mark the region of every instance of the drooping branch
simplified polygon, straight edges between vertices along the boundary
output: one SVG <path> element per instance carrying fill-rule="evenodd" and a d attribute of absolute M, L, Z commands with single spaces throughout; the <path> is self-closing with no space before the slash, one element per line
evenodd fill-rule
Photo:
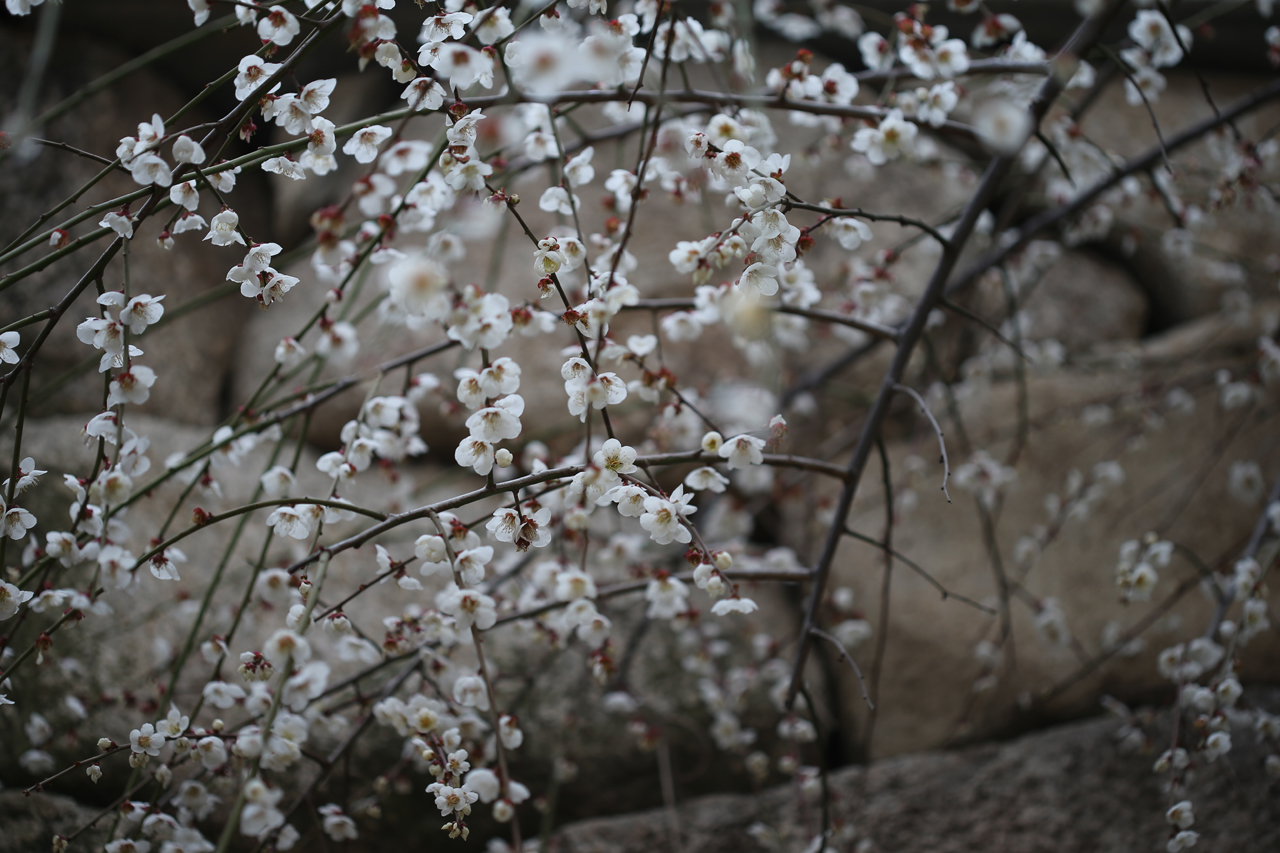
<path fill-rule="evenodd" d="M 863 426 L 854 454 L 848 465 L 846 481 L 835 510 L 835 518 L 814 571 L 815 578 L 806 611 L 803 629 L 786 698 L 786 707 L 792 707 L 802 682 L 818 610 L 823 598 L 843 529 L 866 464 L 888 412 L 890 399 L 903 374 L 926 325 L 930 313 L 945 293 L 948 281 L 959 259 L 959 252 L 971 236 L 980 215 L 987 207 L 1014 163 L 1013 156 L 1001 155 L 993 159 L 952 232 L 951 245 L 943 249 L 942 256 L 924 292 L 899 335 L 897 350 Z M 1110 0 L 1098 14 L 1085 20 L 1063 48 L 1062 55 L 1078 55 L 1089 48 L 1101 35 L 1104 28 L 1122 4 L 1121 0 Z M 1052 76 L 1046 79 L 1030 109 L 1034 124 L 1038 124 L 1065 85 L 1065 81 Z"/>

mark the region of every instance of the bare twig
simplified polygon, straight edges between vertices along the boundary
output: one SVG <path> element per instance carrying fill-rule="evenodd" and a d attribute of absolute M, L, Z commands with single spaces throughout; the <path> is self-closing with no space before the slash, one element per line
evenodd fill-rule
<path fill-rule="evenodd" d="M 940 445 L 941 462 L 944 467 L 944 476 L 941 488 L 949 504 L 951 502 L 947 486 L 950 474 L 949 462 L 946 449 L 944 435 L 938 422 L 929 409 L 926 402 L 919 393 L 907 386 L 895 384 L 895 390 L 909 395 L 915 400 L 933 427 Z"/>
<path fill-rule="evenodd" d="M 815 627 L 810 629 L 812 634 L 833 644 L 839 653 L 839 658 L 847 662 L 854 672 L 860 685 L 863 698 L 869 708 L 875 710 L 875 705 L 870 696 L 862 673 L 854 659 L 837 637 Z"/>
<path fill-rule="evenodd" d="M 913 570 L 940 593 L 943 600 L 954 599 L 989 615 L 995 615 L 997 611 L 968 597 L 948 589 L 944 586 L 926 570 L 917 563 L 892 547 L 887 546 L 885 542 L 846 527 L 844 532 L 847 536 L 882 550 L 886 550 L 897 560 L 903 563 Z"/>

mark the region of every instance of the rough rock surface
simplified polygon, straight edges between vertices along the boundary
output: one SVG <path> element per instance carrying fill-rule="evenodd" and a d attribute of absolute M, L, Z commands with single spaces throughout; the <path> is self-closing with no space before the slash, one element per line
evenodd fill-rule
<path fill-rule="evenodd" d="M 988 850 L 1004 853 L 1127 853 L 1162 850 L 1170 830 L 1162 815 L 1172 802 L 1161 790 L 1162 778 L 1151 772 L 1152 755 L 1124 754 L 1115 743 L 1115 719 L 1097 719 L 1032 734 L 1018 739 L 951 752 L 928 752 L 835 771 L 830 777 L 835 850 L 852 850 L 864 839 L 871 844 L 857 850 L 954 852 Z M 679 845 L 672 843 L 669 816 L 663 810 L 572 824 L 559 831 L 551 847 L 557 853 L 620 853 L 680 849 L 702 853 L 743 853 L 804 850 L 821 828 L 818 792 L 799 794 L 795 786 L 783 786 L 752 795 L 719 795 L 690 800 L 678 806 Z M 1276 782 L 1265 777 L 1261 753 L 1243 733 L 1229 756 L 1202 769 L 1187 795 L 1193 802 L 1201 849 L 1263 853 L 1280 845 L 1280 813 L 1276 809 Z M 765 833 L 748 831 L 756 823 L 766 824 L 782 843 L 774 845 L 760 842 Z"/>
<path fill-rule="evenodd" d="M 66 796 L 47 792 L 29 797 L 16 790 L 0 791 L 0 853 L 31 853 L 49 850 L 55 834 L 69 836 L 86 824 L 97 814 L 98 810 L 82 804 Z M 105 824 L 101 824 L 78 837 L 69 849 L 83 851 L 98 850 L 105 839 Z"/>
<path fill-rule="evenodd" d="M 1197 589 L 1196 565 L 1180 554 L 1161 573 L 1150 602 L 1121 603 L 1113 578 L 1121 544 L 1154 531 L 1188 549 L 1210 569 L 1230 571 L 1263 507 L 1231 488 L 1230 469 L 1234 463 L 1256 461 L 1269 479 L 1276 469 L 1274 409 L 1220 409 L 1214 371 L 1246 364 L 1276 307 L 1263 303 L 1243 325 L 1217 315 L 1134 345 L 1116 347 L 1062 369 L 1027 378 L 1028 438 L 993 524 L 1006 577 L 1023 585 L 1010 604 L 1014 651 L 1005 655 L 998 683 L 976 694 L 973 689 L 986 672 L 974 654 L 979 639 L 997 639 L 1001 621 L 955 600 L 942 601 L 937 590 L 900 561 L 893 571 L 881 707 L 870 753 L 881 756 L 992 734 L 1041 719 L 1087 713 L 1103 692 L 1136 698 L 1165 684 L 1156 671 L 1155 657 L 1162 649 L 1203 632 L 1214 612 L 1214 601 Z M 998 586 L 974 497 L 954 475 L 950 483 L 951 505 L 941 495 L 936 434 L 920 417 L 913 435 L 888 445 L 896 492 L 914 491 L 918 506 L 897 505 L 892 545 L 950 590 L 991 606 L 998 602 Z M 1005 462 L 1017 432 L 1018 384 L 998 369 L 989 379 L 969 382 L 957 392 L 968 445 Z M 1094 504 L 1087 517 L 1068 518 L 1037 561 L 1020 562 L 1017 543 L 1042 525 L 1055 529 L 1044 502 L 1052 495 L 1064 496 L 1073 469 L 1088 479 L 1097 463 L 1119 462 L 1125 479 Z M 846 538 L 835 559 L 833 586 L 849 586 L 863 615 L 877 631 L 883 559 L 877 547 Z M 878 539 L 885 526 L 880 467 L 870 462 L 849 526 Z M 1130 649 L 1047 701 L 1045 694 L 1110 644 L 1109 638 L 1151 619 L 1142 647 Z M 847 666 L 831 663 L 842 685 L 843 731 L 854 742 L 864 737 L 867 719 L 858 684 Z M 1271 630 L 1243 649 L 1246 678 L 1273 679 L 1277 637 Z M 1042 642 L 1033 621 L 1047 599 L 1058 601 L 1075 646 Z M 813 542 L 821 542 L 822 522 L 795 516 L 788 532 L 803 559 L 816 559 Z M 933 397 L 933 410 L 944 426 L 953 475 L 969 457 L 940 397 Z M 1168 408 L 1166 394 L 1181 386 L 1194 397 L 1195 411 L 1183 414 Z M 872 664 L 874 638 L 853 651 L 865 673 Z M 1182 585 L 1186 592 L 1165 616 L 1157 608 Z M 1026 696 L 1036 700 L 1031 714 L 1019 709 Z"/>
<path fill-rule="evenodd" d="M 1053 339 L 1060 343 L 1068 356 L 1087 352 L 1096 345 L 1138 340 L 1144 334 L 1148 311 L 1148 298 L 1124 268 L 1089 251 L 1066 250 L 1052 253 L 1042 274 L 1019 284 L 1019 333 L 1023 340 L 1037 342 Z M 982 294 L 986 303 L 999 302 L 998 308 L 982 312 L 989 317 L 1002 317 L 1009 312 L 1002 282 L 994 282 L 995 288 L 979 287 L 979 291 L 996 291 Z M 985 331 L 971 326 L 970 331 L 979 338 L 991 339 Z M 1012 334 L 1012 325 L 1006 322 L 1005 335 Z"/>

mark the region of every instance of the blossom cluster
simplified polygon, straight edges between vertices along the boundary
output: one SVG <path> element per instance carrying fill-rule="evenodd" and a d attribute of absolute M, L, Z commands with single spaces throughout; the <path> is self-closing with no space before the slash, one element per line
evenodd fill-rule
<path fill-rule="evenodd" d="M 1159 245 L 1173 259 L 1196 251 L 1194 231 L 1218 206 L 1260 198 L 1280 145 L 1212 137 L 1204 148 L 1216 185 L 1203 199 L 1166 155 L 1139 171 L 1089 138 L 1067 100 L 1107 83 L 1089 62 L 1038 47 L 1015 16 L 952 0 L 953 12 L 983 14 L 966 41 L 913 6 L 872 32 L 851 7 L 823 1 L 804 16 L 773 0 L 755 2 L 752 20 L 796 43 L 828 34 L 850 43 L 845 64 L 803 48 L 777 67 L 757 69 L 756 34 L 735 4 L 714 0 L 702 17 L 659 0 L 571 0 L 539 10 L 450 0 L 425 10 L 387 0 L 232 3 L 235 22 L 262 43 L 220 78 L 237 105 L 223 121 L 189 125 L 154 114 L 117 143 L 113 165 L 142 189 L 89 209 L 100 230 L 71 240 L 72 219 L 5 253 L 1 264 L 43 244 L 57 261 L 95 234 L 112 247 L 84 282 L 94 307 L 74 330 L 103 386 L 81 430 L 88 470 L 54 472 L 66 518 L 44 512 L 44 470 L 21 448 L 32 363 L 46 338 L 24 327 L 62 316 L 54 308 L 0 331 L 0 416 L 16 418 L 14 469 L 0 488 L 0 706 L 24 718 L 21 768 L 42 779 L 59 773 L 62 735 L 108 727 L 85 774 L 116 786 L 123 761 L 147 784 L 124 796 L 109 853 L 211 851 L 210 820 L 275 850 L 355 839 L 400 785 L 437 809 L 449 837 L 468 838 L 474 811 L 507 825 L 516 848 L 535 805 L 534 777 L 548 729 L 596 709 L 641 749 L 667 749 L 673 720 L 698 716 L 724 759 L 762 785 L 777 771 L 807 797 L 824 790 L 820 710 L 800 703 L 811 648 L 853 664 L 873 644 L 878 678 L 889 618 L 831 579 L 843 536 L 867 540 L 893 565 L 892 525 L 922 504 L 918 483 L 938 473 L 917 456 L 884 477 L 888 527 L 881 542 L 852 530 L 849 516 L 896 393 L 910 392 L 941 447 L 942 493 L 971 502 L 985 533 L 999 593 L 981 602 L 955 595 L 915 563 L 915 572 L 984 616 L 973 692 L 986 693 L 1009 676 L 1015 608 L 1022 608 L 1049 656 L 1086 653 L 1066 595 L 1034 595 L 1026 580 L 1050 549 L 1126 492 L 1127 470 L 1110 455 L 1070 473 L 1004 560 L 996 525 L 1029 488 L 1026 463 L 964 430 L 960 408 L 998 377 L 1049 374 L 1075 357 L 1053 337 L 1029 336 L 1021 305 L 1063 249 L 1107 236 L 1126 206 L 1155 195 L 1177 221 Z M 1260 462 L 1232 459 L 1225 490 L 1261 517 L 1248 552 L 1209 569 L 1170 530 L 1124 541 L 1110 576 L 1123 604 L 1144 611 L 1190 562 L 1217 614 L 1208 633 L 1159 650 L 1153 671 L 1169 682 L 1183 727 L 1154 769 L 1169 776 L 1168 851 L 1197 844 L 1192 768 L 1224 757 L 1244 724 L 1275 752 L 1280 722 L 1242 700 L 1239 655 L 1273 627 L 1266 597 L 1280 510 Z M 198 442 L 153 465 L 149 452 L 169 442 L 137 415 L 183 368 L 155 356 L 156 330 L 184 313 L 130 251 L 143 236 L 176 253 L 185 232 L 202 233 L 232 298 L 296 325 L 271 334 L 253 392 Z M 1206 402 L 1225 418 L 1275 399 L 1280 353 L 1271 328 L 1246 363 L 1191 383 L 1083 406 L 1083 430 L 1130 418 L 1140 426 L 1126 448 Z M 155 664 L 134 683 L 43 707 L 27 685 L 79 667 L 63 634 L 82 621 L 107 629 L 167 608 L 181 615 L 177 644 L 155 632 Z M 1124 42 L 1087 55 L 1110 65 L 1134 108 L 1154 102 L 1192 46 L 1192 31 L 1148 3 L 1129 21 Z M 341 32 L 358 69 L 394 81 L 395 108 L 338 125 L 341 77 L 299 78 L 302 57 L 331 32 Z M 326 193 L 302 247 L 257 234 L 234 190 L 248 177 L 277 187 L 310 180 Z M 930 219 L 862 208 L 858 180 L 926 168 L 977 201 Z M 815 394 L 846 362 L 805 378 L 833 344 L 856 360 L 882 345 L 898 349 L 853 434 L 830 396 Z M 1060 215 L 1061 234 L 1034 242 L 996 208 L 1000 181 L 978 183 L 982 171 L 1014 179 Z M 1009 309 L 988 324 L 946 290 L 958 258 L 981 254 L 977 288 L 996 282 Z M 386 774 L 335 787 L 325 777 L 363 738 L 395 742 Z M 560 659 L 585 678 L 573 710 L 520 707 Z M 701 208 L 705 222 L 652 252 L 649 228 L 662 210 Z M 977 318 L 989 344 L 956 344 L 956 370 L 932 362 L 958 321 Z M 671 666 L 674 698 L 644 690 L 642 638 Z M 1144 641 L 1111 622 L 1096 661 L 1138 655 Z M 816 588 L 794 626 L 765 582 Z M 793 530 L 770 530 L 761 507 L 804 518 Z M 832 177 L 811 200 L 799 191 L 813 164 Z M 1244 326 L 1249 297 L 1233 289 L 1223 315 Z M 1124 740 L 1145 738 L 1138 717 L 1124 709 Z M 556 786 L 573 776 L 571 758 L 556 753 Z M 187 0 L 199 28 L 218 4 Z M 939 270 L 935 287 L 911 271 L 917 259 Z M 924 341 L 931 365 L 914 369 L 911 348 Z M 11 13 L 28 14 L 39 0 L 6 0 Z M 250 153 L 222 159 L 236 137 Z M 1079 2 L 1086 17 L 1108 4 Z"/>

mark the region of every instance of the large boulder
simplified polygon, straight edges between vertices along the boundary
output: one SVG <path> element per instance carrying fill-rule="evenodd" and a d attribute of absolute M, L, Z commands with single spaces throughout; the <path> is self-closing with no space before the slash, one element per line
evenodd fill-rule
<path fill-rule="evenodd" d="M 1095 718 L 1011 740 L 950 752 L 927 752 L 834 771 L 830 774 L 832 838 L 828 847 L 862 851 L 939 851 L 945 853 L 989 849 L 1015 853 L 1116 853 L 1162 849 L 1171 833 L 1163 814 L 1172 802 L 1163 787 L 1165 779 L 1151 771 L 1152 754 L 1126 752 L 1117 746 L 1117 720 Z M 794 783 L 748 795 L 705 796 L 681 802 L 677 808 L 574 823 L 557 831 L 554 848 L 562 853 L 628 853 L 658 849 L 681 849 L 705 853 L 806 850 L 822 829 L 821 790 L 814 780 L 800 789 Z M 1262 768 L 1266 750 L 1242 732 L 1229 756 L 1203 768 L 1186 794 L 1194 803 L 1195 829 L 1208 849 L 1271 850 L 1280 842 L 1280 825 L 1274 805 L 1274 785 Z M 1163 726 L 1154 737 L 1168 738 Z"/>
<path fill-rule="evenodd" d="M 964 433 L 952 422 L 941 395 L 931 397 L 932 409 L 944 428 L 952 474 L 946 503 L 934 429 L 905 406 L 903 418 L 917 418 L 915 433 L 888 446 L 897 504 L 892 531 L 893 547 L 947 589 L 999 610 L 1000 574 L 1010 582 L 1009 639 L 995 668 L 983 640 L 999 644 L 1005 621 L 954 599 L 941 600 L 938 588 L 900 561 L 893 570 L 878 718 L 869 750 L 879 756 L 914 750 L 1080 713 L 1108 692 L 1130 698 L 1167 693 L 1171 685 L 1158 675 L 1154 657 L 1163 649 L 1201 634 L 1212 623 L 1217 600 L 1198 589 L 1199 570 L 1229 574 L 1264 508 L 1258 486 L 1246 474 L 1255 463 L 1269 490 L 1277 465 L 1274 410 L 1264 404 L 1223 411 L 1214 372 L 1224 368 L 1246 377 L 1260 331 L 1274 323 L 1275 302 L 1262 304 L 1245 324 L 1219 315 L 1135 344 L 1120 345 L 1063 369 L 1026 378 L 1026 426 L 1019 428 L 1019 385 L 1006 371 L 975 375 L 956 389 Z M 1122 603 L 1113 578 L 1123 542 L 1142 539 L 1150 530 L 1179 546 L 1148 602 Z M 885 617 L 878 610 L 884 559 L 880 548 L 846 537 L 836 556 L 832 587 L 849 586 L 858 611 L 878 633 Z M 985 451 L 1006 465 L 1023 429 L 1026 441 L 989 515 L 998 557 L 991 556 L 976 498 L 968 452 Z M 879 465 L 873 458 L 855 502 L 849 526 L 874 540 L 884 535 L 885 513 Z M 857 680 L 845 665 L 830 664 L 841 680 L 842 729 L 855 743 L 866 735 L 867 712 Z M 790 511 L 789 542 L 815 560 L 828 516 L 797 507 Z M 1245 677 L 1273 682 L 1277 637 L 1267 631 L 1241 649 Z M 853 653 L 865 672 L 874 665 L 874 637 Z M 1144 625 L 1138 644 L 1118 642 Z M 1274 546 L 1265 542 L 1259 561 L 1271 560 Z M 1273 400 L 1274 385 L 1254 391 Z M 1106 651 L 1100 667 L 1085 665 Z M 1065 633 L 1044 630 L 1065 624 Z M 1237 604 L 1227 618 L 1240 618 Z"/>
<path fill-rule="evenodd" d="M 16 790 L 0 791 L 0 853 L 29 853 L 53 849 L 54 835 L 69 837 L 86 825 L 97 815 L 98 810 L 64 795 L 49 793 L 27 796 Z M 97 850 L 106 839 L 104 822 L 80 835 L 69 849 L 80 851 Z"/>

